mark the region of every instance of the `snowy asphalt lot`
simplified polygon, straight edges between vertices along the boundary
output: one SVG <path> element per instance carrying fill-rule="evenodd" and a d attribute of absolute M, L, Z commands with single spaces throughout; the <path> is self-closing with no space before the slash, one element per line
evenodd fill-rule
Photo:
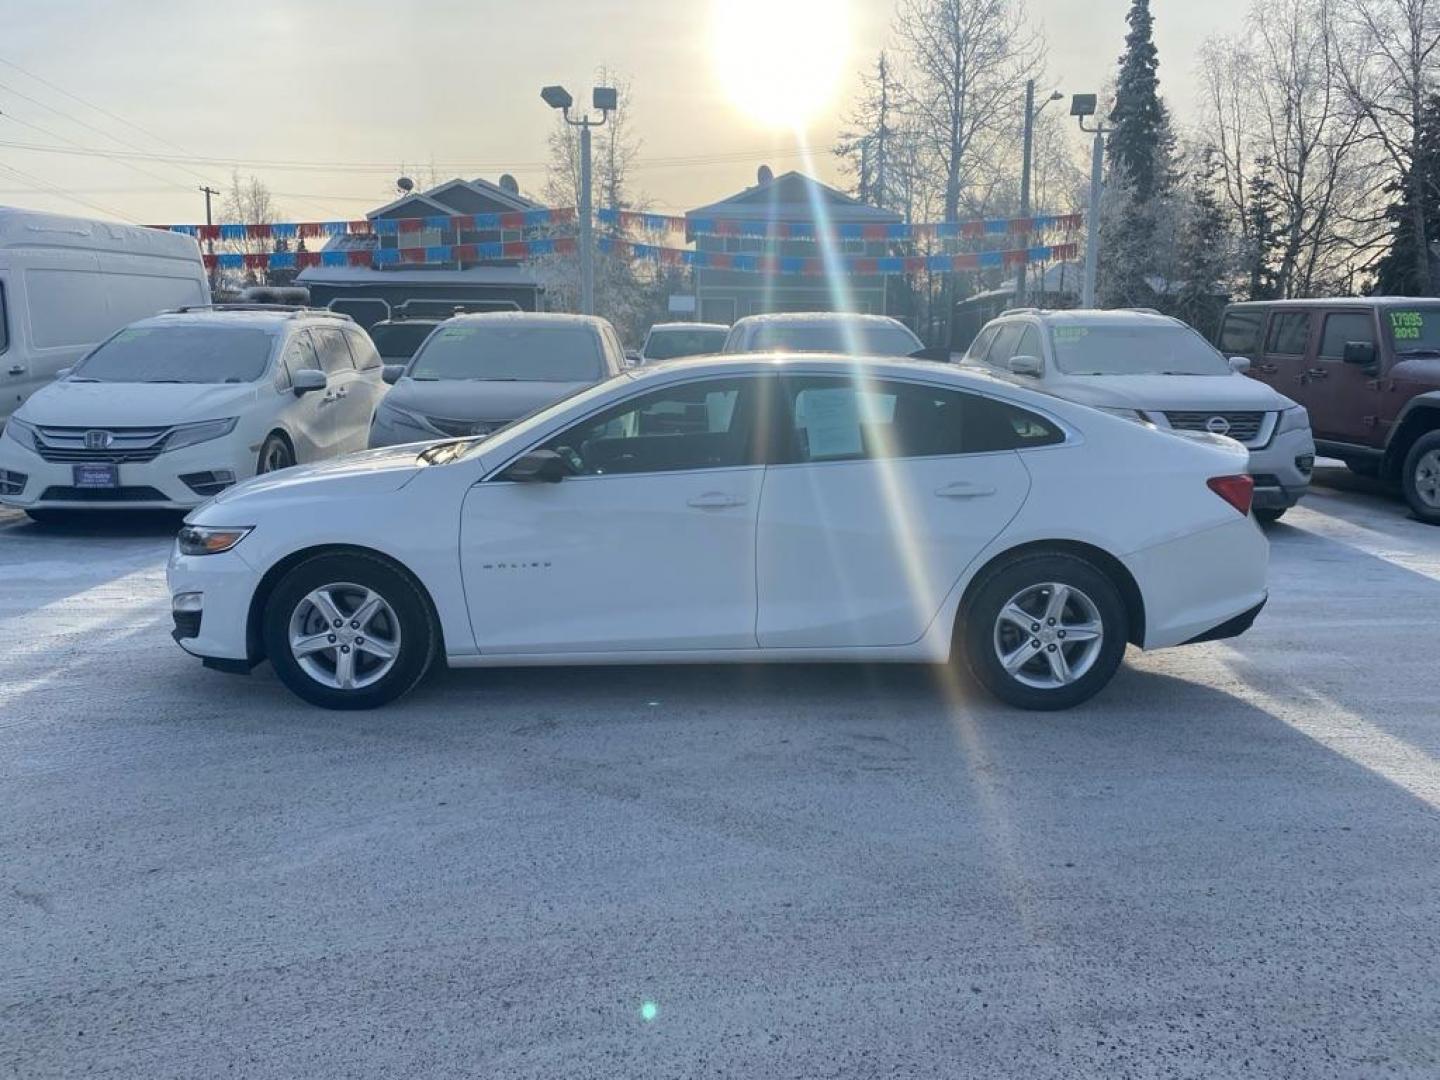
<path fill-rule="evenodd" d="M 247 680 L 206 671 L 171 644 L 162 566 L 174 524 L 127 523 L 90 535 L 43 530 L 6 511 L 0 522 L 0 1077 L 216 1077 L 1429 1077 L 1440 1072 L 1440 531 L 1408 520 L 1404 506 L 1337 474 L 1273 530 L 1272 602 L 1251 633 L 1236 641 L 1131 657 L 1107 693 L 1068 715 L 1016 713 L 920 668 L 614 669 L 443 672 L 397 706 L 372 714 L 327 714 L 295 701 L 264 667 Z"/>

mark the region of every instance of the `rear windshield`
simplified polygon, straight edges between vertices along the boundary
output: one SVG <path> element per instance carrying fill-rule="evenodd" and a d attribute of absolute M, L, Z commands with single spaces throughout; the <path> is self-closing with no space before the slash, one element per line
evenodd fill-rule
<path fill-rule="evenodd" d="M 1416 303 L 1402 308 L 1388 308 L 1383 311 L 1382 324 L 1391 340 L 1392 348 L 1396 355 L 1440 355 L 1440 305 Z"/>
<path fill-rule="evenodd" d="M 653 329 L 644 346 L 644 355 L 647 360 L 653 361 L 708 354 L 719 352 L 729 331 L 722 329 Z"/>
<path fill-rule="evenodd" d="M 754 351 L 831 352 L 879 356 L 908 356 L 922 349 L 922 343 L 904 327 L 863 325 L 837 322 L 823 325 L 763 323 L 752 333 L 748 348 Z"/>
<path fill-rule="evenodd" d="M 463 325 L 444 327 L 429 338 L 415 358 L 408 374 L 418 380 L 453 380 L 568 382 L 596 381 L 602 375 L 602 359 L 599 338 L 591 329 L 580 327 L 502 326 Z"/>
<path fill-rule="evenodd" d="M 1049 328 L 1057 365 L 1062 373 L 1074 375 L 1121 375 L 1144 374 L 1229 376 L 1232 372 L 1223 356 L 1194 331 L 1179 325 L 1148 325 L 1102 326 L 1060 325 Z"/>
<path fill-rule="evenodd" d="M 368 331 L 378 351 L 387 361 L 401 362 L 412 358 L 421 344 L 438 323 L 432 322 L 415 322 L 411 323 L 384 323 L 372 325 Z"/>
<path fill-rule="evenodd" d="M 211 325 L 131 327 L 122 330 L 103 343 L 76 367 L 72 380 L 129 383 L 245 383 L 257 380 L 266 373 L 274 337 L 264 329 Z"/>

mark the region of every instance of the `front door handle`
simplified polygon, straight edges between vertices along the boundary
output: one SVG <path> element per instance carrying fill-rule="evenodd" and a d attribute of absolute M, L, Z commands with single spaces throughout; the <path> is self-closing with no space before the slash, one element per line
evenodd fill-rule
<path fill-rule="evenodd" d="M 934 494 L 939 497 L 965 499 L 992 496 L 997 492 L 993 486 L 988 486 L 962 481 L 958 481 L 936 488 Z"/>
<path fill-rule="evenodd" d="M 1263 374 L 1275 374 L 1278 370 L 1278 365 L 1271 363 L 1261 363 L 1256 365 L 1255 370 Z"/>
<path fill-rule="evenodd" d="M 687 505 L 695 508 L 708 509 L 720 509 L 731 508 L 745 505 L 747 501 L 745 498 L 721 492 L 709 492 L 693 497 L 687 500 Z"/>
<path fill-rule="evenodd" d="M 8 368 L 7 373 L 12 376 L 24 374 L 27 370 L 26 366 L 22 364 L 13 364 Z"/>

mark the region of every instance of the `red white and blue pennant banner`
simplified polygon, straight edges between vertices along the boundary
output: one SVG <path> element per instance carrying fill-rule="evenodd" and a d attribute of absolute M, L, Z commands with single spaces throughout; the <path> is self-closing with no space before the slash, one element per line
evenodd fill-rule
<path fill-rule="evenodd" d="M 950 255 L 876 257 L 846 256 L 829 259 L 705 251 L 647 245 L 604 236 L 596 242 L 601 253 L 667 266 L 766 274 L 823 276 L 834 270 L 852 276 L 953 272 L 1016 267 L 1032 262 L 1074 259 L 1079 245 L 1072 243 Z M 523 260 L 550 255 L 573 255 L 577 249 L 576 239 L 567 237 L 531 241 L 311 252 L 224 253 L 205 257 L 206 266 L 228 269 L 297 269 L 346 266 L 381 267 L 448 264 L 489 259 Z"/>
<path fill-rule="evenodd" d="M 979 239 L 991 236 L 1021 236 L 1052 231 L 1074 232 L 1083 225 L 1083 214 L 1041 214 L 1018 218 L 979 219 L 942 223 L 886 224 L 837 223 L 822 229 L 813 223 L 686 217 L 601 209 L 596 212 L 597 222 L 613 229 L 678 234 L 748 237 L 771 239 L 819 239 L 822 235 L 843 240 L 892 241 L 935 239 Z M 578 216 L 574 208 L 522 212 L 296 223 L 199 225 L 163 225 L 154 228 L 190 235 L 204 241 L 326 238 L 333 236 L 399 236 L 428 231 L 519 231 L 543 227 L 573 225 Z"/>

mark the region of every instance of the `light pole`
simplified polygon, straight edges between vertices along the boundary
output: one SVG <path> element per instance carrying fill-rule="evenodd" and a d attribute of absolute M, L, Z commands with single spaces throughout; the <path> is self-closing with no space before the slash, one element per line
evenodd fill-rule
<path fill-rule="evenodd" d="M 592 92 L 592 106 L 602 114 L 599 120 L 591 120 L 588 113 L 575 120 L 569 115 L 574 99 L 561 85 L 543 87 L 541 94 L 542 100 L 551 107 L 561 112 L 567 125 L 580 128 L 580 143 L 579 240 L 581 287 L 580 305 L 582 314 L 594 315 L 594 291 L 591 128 L 603 125 L 617 106 L 617 90 L 607 87 L 595 87 Z"/>
<path fill-rule="evenodd" d="M 1098 121 L 1093 128 L 1085 126 L 1085 118 L 1097 112 L 1097 94 L 1078 94 L 1072 96 L 1070 114 L 1076 117 L 1082 131 L 1093 134 L 1091 186 L 1087 229 L 1085 263 L 1082 293 L 1082 308 L 1095 308 L 1100 216 L 1100 206 L 1103 193 L 1104 135 L 1110 130 Z"/>
<path fill-rule="evenodd" d="M 1034 122 L 1049 103 L 1064 97 L 1057 89 L 1037 108 L 1034 103 L 1035 80 L 1029 79 L 1026 84 L 1022 164 L 1020 217 L 1029 218 L 1031 211 L 1030 202 Z M 1021 305 L 1026 301 L 1028 260 L 1021 263 L 1016 282 L 1016 305 Z M 1028 249 L 1030 236 L 1027 230 L 1025 245 Z"/>

